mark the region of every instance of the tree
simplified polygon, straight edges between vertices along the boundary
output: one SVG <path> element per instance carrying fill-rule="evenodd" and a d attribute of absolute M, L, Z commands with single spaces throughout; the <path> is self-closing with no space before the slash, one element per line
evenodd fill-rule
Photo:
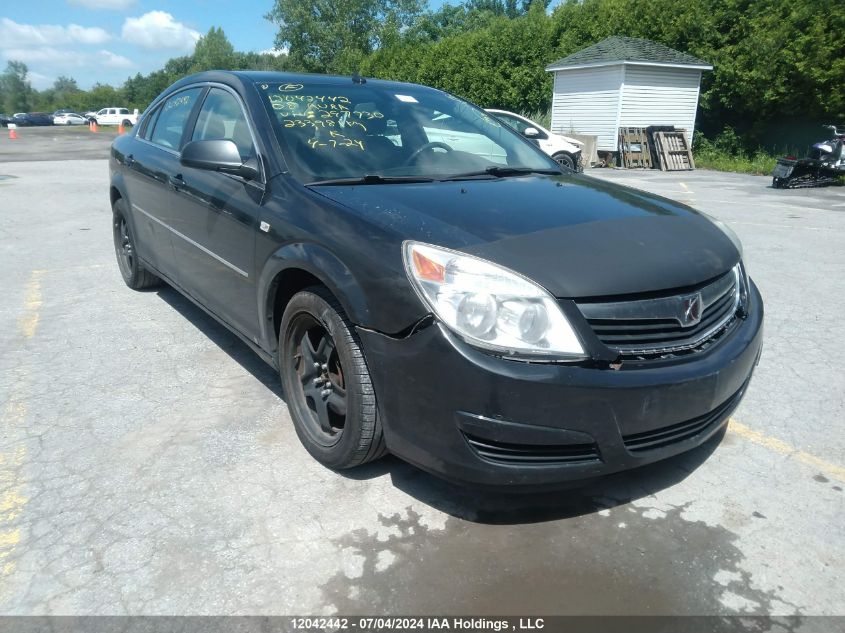
<path fill-rule="evenodd" d="M 191 72 L 216 69 L 222 70 L 234 68 L 236 54 L 234 48 L 227 38 L 221 27 L 211 27 L 206 35 L 202 36 L 197 42 L 193 56 L 193 63 L 190 68 Z"/>
<path fill-rule="evenodd" d="M 24 62 L 9 60 L 5 72 L 0 77 L 0 91 L 4 97 L 3 106 L 9 114 L 17 112 L 26 112 L 31 109 L 33 93 L 32 87 L 27 79 L 28 68 Z"/>
<path fill-rule="evenodd" d="M 54 82 L 52 88 L 47 91 L 42 92 L 40 96 L 44 106 L 38 106 L 49 111 L 57 108 L 67 108 L 71 107 L 71 103 L 77 95 L 81 92 L 75 79 L 64 76 L 59 76 Z"/>
<path fill-rule="evenodd" d="M 76 79 L 63 76 L 59 76 L 54 82 L 52 89 L 56 94 L 62 94 L 78 92 L 80 90 L 77 83 Z"/>
<path fill-rule="evenodd" d="M 422 12 L 423 0 L 275 0 L 273 8 L 265 17 L 279 26 L 274 45 L 279 49 L 288 49 L 291 66 L 296 69 L 318 72 L 339 72 L 346 73 L 356 71 L 362 60 L 384 43 L 397 42 L 403 31 L 413 24 Z"/>
<path fill-rule="evenodd" d="M 552 47 L 550 22 L 545 13 L 545 5 L 539 1 L 526 14 L 513 20 L 503 16 L 489 18 L 485 27 L 444 37 L 435 42 L 425 43 L 405 43 L 379 50 L 369 57 L 362 66 L 363 73 L 382 78 L 421 83 L 449 91 L 485 107 L 500 107 L 520 111 L 535 111 L 547 108 L 551 98 L 551 76 L 545 69 Z"/>

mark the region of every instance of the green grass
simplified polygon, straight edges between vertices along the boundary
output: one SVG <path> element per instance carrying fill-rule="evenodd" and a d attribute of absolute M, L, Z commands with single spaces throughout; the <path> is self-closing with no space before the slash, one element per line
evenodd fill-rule
<path fill-rule="evenodd" d="M 519 113 L 522 116 L 531 120 L 547 129 L 551 129 L 551 110 L 528 112 L 524 111 Z"/>
<path fill-rule="evenodd" d="M 747 154 L 743 152 L 730 153 L 712 148 L 700 148 L 694 152 L 695 164 L 697 168 L 721 171 L 743 173 L 758 175 L 770 175 L 776 164 L 776 157 L 760 150 L 753 154 Z"/>

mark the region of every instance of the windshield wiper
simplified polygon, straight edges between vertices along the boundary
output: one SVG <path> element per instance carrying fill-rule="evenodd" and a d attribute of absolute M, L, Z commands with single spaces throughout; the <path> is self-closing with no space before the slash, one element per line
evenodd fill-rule
<path fill-rule="evenodd" d="M 370 175 L 365 175 L 362 177 L 358 177 L 331 179 L 315 181 L 306 184 L 307 186 L 330 185 L 357 185 L 380 184 L 413 183 L 420 183 L 433 182 L 434 178 L 418 176 L 392 176 Z"/>
<path fill-rule="evenodd" d="M 558 175 L 562 173 L 559 169 L 543 168 L 517 167 L 501 166 L 489 166 L 483 170 L 457 174 L 440 180 L 447 181 L 466 179 L 482 176 L 502 177 L 523 175 L 535 173 L 539 174 Z"/>

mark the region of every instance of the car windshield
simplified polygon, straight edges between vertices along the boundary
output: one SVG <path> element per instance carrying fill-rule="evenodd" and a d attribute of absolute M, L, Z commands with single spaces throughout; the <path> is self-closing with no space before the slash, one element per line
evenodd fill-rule
<path fill-rule="evenodd" d="M 466 174 L 514 175 L 524 172 L 557 170 L 556 163 L 495 118 L 475 106 L 446 93 L 418 86 L 384 86 L 352 83 L 347 85 L 332 83 L 261 83 L 257 85 L 292 174 L 302 182 L 311 183 L 329 180 L 364 179 L 371 181 L 408 178 L 442 179 Z"/>

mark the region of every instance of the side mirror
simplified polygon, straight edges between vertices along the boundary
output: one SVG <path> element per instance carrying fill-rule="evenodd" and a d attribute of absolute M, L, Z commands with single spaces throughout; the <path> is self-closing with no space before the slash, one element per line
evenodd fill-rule
<path fill-rule="evenodd" d="M 533 138 L 541 136 L 539 130 L 533 127 L 527 127 L 523 132 L 524 137 Z"/>
<path fill-rule="evenodd" d="M 182 150 L 180 162 L 184 166 L 212 171 L 217 171 L 240 176 L 248 180 L 256 179 L 259 174 L 256 161 L 252 159 L 244 162 L 241 158 L 238 148 L 233 141 L 224 139 L 214 139 L 192 141 L 186 144 Z"/>

